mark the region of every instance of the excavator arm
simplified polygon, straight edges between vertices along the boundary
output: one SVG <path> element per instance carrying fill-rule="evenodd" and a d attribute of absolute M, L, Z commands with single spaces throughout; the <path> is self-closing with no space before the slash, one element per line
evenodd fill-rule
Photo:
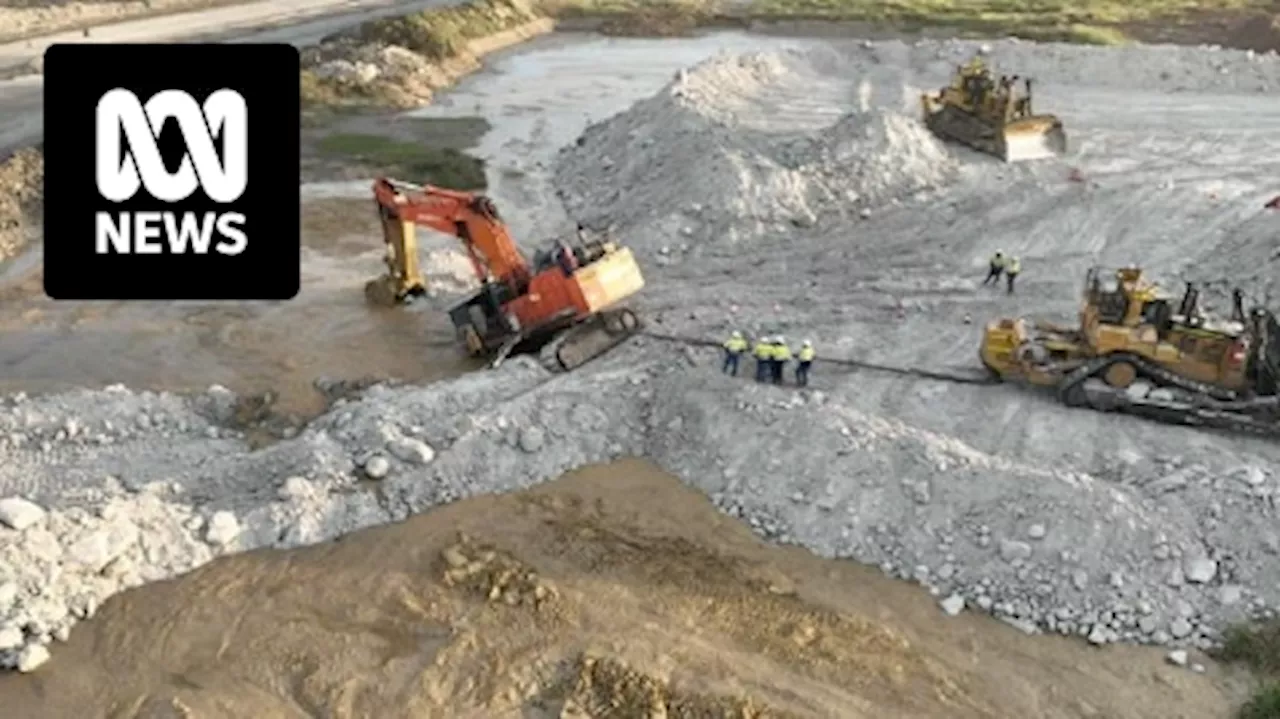
<path fill-rule="evenodd" d="M 387 178 L 377 178 L 373 188 L 387 250 L 388 273 L 366 286 L 366 293 L 376 304 L 393 304 L 425 291 L 425 282 L 417 265 L 416 227 L 421 226 L 458 237 L 463 242 L 478 280 L 482 282 L 495 281 L 508 285 L 514 295 L 522 293 L 530 281 L 530 269 L 528 263 L 511 237 L 493 202 L 486 196 L 424 185 L 415 185 Z"/>

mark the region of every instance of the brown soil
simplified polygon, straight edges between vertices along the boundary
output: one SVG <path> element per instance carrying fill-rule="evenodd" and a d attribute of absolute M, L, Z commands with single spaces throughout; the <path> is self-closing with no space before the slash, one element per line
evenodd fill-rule
<path fill-rule="evenodd" d="M 1141 42 L 1193 45 L 1208 44 L 1263 53 L 1270 51 L 1280 52 L 1280 2 L 1268 12 L 1250 11 L 1203 11 L 1191 13 L 1179 22 L 1162 22 L 1136 23 L 1122 28 L 1127 35 Z"/>
<path fill-rule="evenodd" d="M 866 568 L 761 543 L 740 523 L 718 514 L 705 498 L 644 462 L 627 461 L 581 470 L 537 490 L 460 502 L 392 526 L 363 531 L 333 543 L 300 550 L 256 552 L 219 560 L 179 579 L 132 590 L 109 600 L 94 619 L 79 626 L 47 667 L 33 675 L 0 677 L 6 719 L 112 716 L 256 717 L 626 717 L 1002 717 L 1210 718 L 1226 716 L 1237 689 L 1216 667 L 1203 676 L 1164 664 L 1159 652 L 1123 646 L 1097 650 L 1078 640 L 1028 636 L 982 616 L 945 617 L 925 593 Z"/>

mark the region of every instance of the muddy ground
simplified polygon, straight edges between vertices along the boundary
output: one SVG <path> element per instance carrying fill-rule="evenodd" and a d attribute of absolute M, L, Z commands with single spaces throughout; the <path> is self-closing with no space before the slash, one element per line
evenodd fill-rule
<path fill-rule="evenodd" d="M 3 391 L 54 391 L 83 386 L 99 387 L 118 382 L 161 389 L 184 390 L 217 383 L 249 394 L 272 390 L 280 395 L 279 411 L 307 416 L 324 408 L 324 397 L 313 388 L 315 378 L 396 378 L 411 381 L 430 381 L 454 376 L 477 366 L 456 349 L 455 336 L 440 302 L 428 298 L 412 309 L 388 310 L 367 306 L 363 296 L 363 282 L 381 272 L 381 233 L 371 200 L 337 199 L 304 203 L 302 217 L 307 261 L 302 292 L 296 301 L 285 303 L 55 303 L 43 295 L 38 268 L 9 284 L 1 296 L 7 310 L 0 322 L 6 345 L 0 356 Z M 453 289 L 467 279 L 459 254 L 441 238 L 437 252 L 442 256 L 433 279 Z"/>
<path fill-rule="evenodd" d="M 119 595 L 60 648 L 54 660 L 37 675 L 0 677 L 0 692 L 10 719 L 75 716 L 86 707 L 111 707 L 119 716 L 278 717 L 647 717 L 655 701 L 667 702 L 668 716 L 1004 718 L 1153 717 L 1196 719 L 1223 716 L 1239 691 L 1239 681 L 1216 671 L 1203 676 L 1163 664 L 1158 654 L 1120 646 L 1102 653 L 1070 639 L 1036 638 L 972 615 L 949 620 L 926 594 L 850 563 L 819 560 L 803 550 L 765 545 L 741 522 L 724 517 L 700 494 L 644 462 L 625 461 L 581 470 L 533 491 L 463 501 L 398 524 L 349 535 L 339 542 L 288 552 L 259 552 L 224 559 L 181 578 Z M 484 558 L 485 549 L 497 555 L 471 577 L 451 566 Z M 589 713 L 563 708 L 572 701 Z"/>

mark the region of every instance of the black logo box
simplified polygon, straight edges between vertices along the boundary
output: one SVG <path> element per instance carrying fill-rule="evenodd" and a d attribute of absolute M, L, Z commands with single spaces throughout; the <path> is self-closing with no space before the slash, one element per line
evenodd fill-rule
<path fill-rule="evenodd" d="M 300 289 L 300 102 L 298 49 L 286 44 L 57 44 L 47 49 L 44 60 L 44 289 L 56 300 L 285 300 L 294 297 Z M 224 205 L 209 198 L 200 184 L 188 198 L 172 203 L 150 197 L 144 181 L 132 197 L 117 203 L 100 195 L 97 179 L 97 106 L 104 94 L 119 87 L 132 92 L 144 106 L 157 91 L 183 90 L 202 106 L 210 94 L 225 88 L 240 94 L 247 109 L 247 182 L 240 197 Z M 192 211 L 201 222 L 207 213 L 241 212 L 247 244 L 241 253 L 228 256 L 211 247 L 206 254 L 174 254 L 167 249 L 161 254 L 99 254 L 96 249 L 97 214 L 104 212 L 119 220 L 119 213 L 174 212 L 179 223 L 183 214 Z M 168 172 L 176 172 L 188 150 L 177 121 L 171 118 L 161 126 L 156 143 Z M 216 134 L 214 146 L 225 156 L 225 131 Z M 134 154 L 129 141 L 121 139 L 121 158 Z M 152 241 L 168 245 L 164 234 Z"/>

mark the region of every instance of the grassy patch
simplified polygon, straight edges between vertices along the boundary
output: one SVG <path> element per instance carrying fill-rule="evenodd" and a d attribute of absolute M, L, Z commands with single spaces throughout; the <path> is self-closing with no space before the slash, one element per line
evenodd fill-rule
<path fill-rule="evenodd" d="M 442 60 L 457 56 L 465 50 L 468 43 L 532 21 L 541 16 L 540 11 L 531 4 L 517 0 L 470 0 L 458 6 L 431 10 L 403 17 L 374 20 L 361 25 L 357 31 L 360 41 L 400 46 L 434 60 Z"/>
<path fill-rule="evenodd" d="M 1280 716 L 1280 683 L 1273 682 L 1260 689 L 1246 704 L 1242 706 L 1237 714 L 1237 719 L 1275 719 Z"/>
<path fill-rule="evenodd" d="M 1241 625 L 1230 628 L 1224 636 L 1223 646 L 1217 651 L 1217 657 L 1221 660 L 1240 663 L 1265 674 L 1280 676 L 1280 619 Z"/>
<path fill-rule="evenodd" d="M 1212 10 L 1236 10 L 1270 7 L 1272 0 L 753 0 L 748 11 L 754 16 L 782 19 L 818 19 L 858 21 L 914 29 L 929 27 L 946 27 L 982 34 L 1014 35 L 1036 40 L 1057 40 L 1095 44 L 1116 44 L 1125 40 L 1123 25 L 1157 20 L 1171 21 Z"/>
<path fill-rule="evenodd" d="M 1215 654 L 1219 660 L 1243 664 L 1269 679 L 1238 712 L 1237 719 L 1274 719 L 1280 716 L 1280 673 L 1280 618 L 1266 621 L 1256 622 L 1231 627 L 1225 634 L 1223 645 Z"/>
<path fill-rule="evenodd" d="M 320 138 L 316 144 L 317 150 L 328 157 L 356 162 L 382 173 L 401 176 L 406 180 L 464 190 L 480 190 L 486 187 L 483 161 L 454 148 L 441 148 L 369 134 L 339 133 Z"/>
<path fill-rule="evenodd" d="M 720 18 L 721 3 L 716 0 L 657 0 L 650 2 L 639 0 L 544 0 L 539 6 L 544 13 L 560 19 L 588 18 L 602 20 L 598 32 L 619 36 L 674 36 L 687 34 Z"/>

